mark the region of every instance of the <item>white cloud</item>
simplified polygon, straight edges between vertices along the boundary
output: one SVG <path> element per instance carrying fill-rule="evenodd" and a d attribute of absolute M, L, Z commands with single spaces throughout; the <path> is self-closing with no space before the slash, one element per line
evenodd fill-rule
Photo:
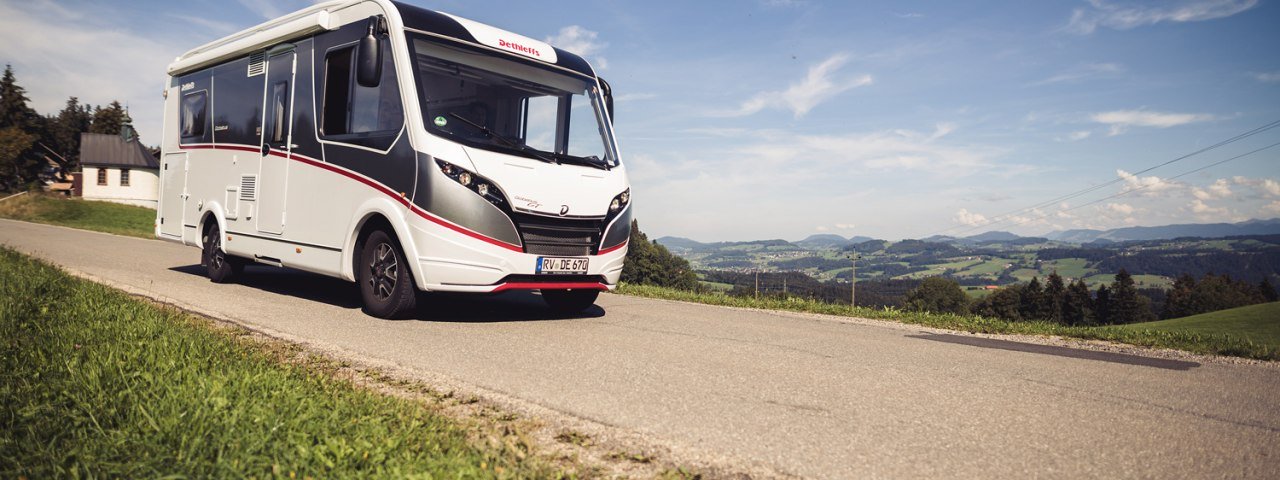
<path fill-rule="evenodd" d="M 1228 198 L 1234 193 L 1230 188 L 1230 182 L 1225 179 L 1218 179 L 1212 184 L 1204 188 L 1192 188 L 1192 194 L 1196 199 L 1204 201 Z"/>
<path fill-rule="evenodd" d="M 1142 110 L 1115 110 L 1117 111 L 1102 112 L 1091 115 L 1092 121 L 1110 126 L 1110 135 L 1119 135 L 1131 127 L 1147 127 L 1166 128 L 1200 122 L 1211 121 L 1218 117 L 1211 114 L 1185 113 L 1171 113 Z"/>
<path fill-rule="evenodd" d="M 608 68 L 608 61 L 600 54 L 608 47 L 608 43 L 599 41 L 599 32 L 592 31 L 577 25 L 571 25 L 561 28 L 557 34 L 546 38 L 546 42 L 554 46 L 573 53 L 583 57 L 590 57 L 589 61 L 596 67 L 603 70 Z"/>
<path fill-rule="evenodd" d="M 1211 20 L 1231 16 L 1252 8 L 1257 5 L 1258 0 L 1185 0 L 1175 3 L 1171 2 L 1155 6 L 1148 6 L 1112 3 L 1102 0 L 1089 0 L 1091 8 L 1079 8 L 1074 10 L 1065 30 L 1079 34 L 1092 34 L 1097 28 L 1102 27 L 1123 30 L 1165 22 L 1181 23 Z"/>
<path fill-rule="evenodd" d="M 1045 79 L 1032 83 L 1031 86 L 1036 86 L 1060 83 L 1076 82 L 1090 78 L 1119 73 L 1124 71 L 1124 66 L 1114 63 L 1090 63 L 1082 65 L 1073 68 Z"/>
<path fill-rule="evenodd" d="M 1266 215 L 1280 216 L 1280 200 L 1276 200 L 1278 201 L 1273 201 L 1264 206 L 1260 210 L 1260 212 Z"/>
<path fill-rule="evenodd" d="M 1076 131 L 1069 134 L 1068 138 L 1073 141 L 1077 141 L 1089 138 L 1093 132 L 1087 131 Z"/>
<path fill-rule="evenodd" d="M 807 0 L 760 0 L 760 5 L 772 8 L 786 8 L 803 6 L 809 3 Z"/>
<path fill-rule="evenodd" d="M 952 218 L 952 221 L 959 224 L 967 226 L 977 226 L 987 224 L 988 220 L 985 216 L 975 212 L 970 212 L 966 209 L 960 208 Z"/>
<path fill-rule="evenodd" d="M 1261 82 L 1268 83 L 1273 83 L 1280 82 L 1280 70 L 1275 72 L 1259 72 L 1253 73 L 1253 77 L 1257 80 Z"/>
<path fill-rule="evenodd" d="M 653 99 L 659 97 L 659 95 L 652 93 L 641 93 L 637 92 L 635 93 L 626 93 L 615 95 L 615 102 L 619 103 L 640 101 Z"/>
<path fill-rule="evenodd" d="M 1198 199 L 1194 199 L 1189 205 L 1190 210 L 1198 216 L 1205 218 L 1216 216 L 1224 215 L 1228 213 L 1228 209 L 1220 207 L 1212 207 L 1208 205 L 1202 200 Z"/>
<path fill-rule="evenodd" d="M 759 93 L 743 103 L 736 111 L 725 116 L 744 116 L 756 113 L 767 108 L 791 110 L 796 118 L 802 117 L 819 104 L 848 90 L 872 84 L 873 78 L 866 74 L 845 78 L 834 78 L 835 74 L 847 63 L 849 57 L 844 54 L 837 54 L 810 68 L 805 78 L 791 85 L 784 91 L 768 91 Z"/>
<path fill-rule="evenodd" d="M 1266 197 L 1280 197 L 1280 183 L 1273 179 L 1265 178 L 1254 179 L 1242 176 L 1235 176 L 1231 179 L 1233 184 L 1241 186 L 1247 186 L 1252 188 L 1260 195 Z"/>
<path fill-rule="evenodd" d="M 1172 193 L 1182 189 L 1183 185 L 1176 182 L 1163 179 L 1157 176 L 1141 177 L 1122 170 L 1117 169 L 1117 176 L 1123 180 L 1124 185 L 1123 192 L 1136 192 L 1140 196 L 1148 197 L 1159 196 Z"/>
<path fill-rule="evenodd" d="M 156 144 L 160 143 L 163 79 L 168 63 L 187 48 L 203 42 L 194 34 L 189 37 L 169 37 L 162 42 L 116 27 L 120 20 L 98 10 L 67 9 L 50 2 L 0 2 L 0 40 L 7 62 L 12 62 L 19 84 L 26 89 L 32 107 L 44 114 L 57 114 L 69 96 L 77 96 L 82 104 L 104 105 L 114 100 L 126 104 L 144 143 Z"/>
<path fill-rule="evenodd" d="M 273 19 L 281 16 L 288 12 L 280 8 L 278 0 L 238 0 L 238 3 L 251 12 L 261 17 L 265 20 Z"/>
<path fill-rule="evenodd" d="M 1109 203 L 1104 206 L 1108 210 L 1120 214 L 1124 216 L 1129 216 L 1133 214 L 1135 210 L 1134 206 L 1124 203 Z"/>
<path fill-rule="evenodd" d="M 835 228 L 843 230 L 851 230 L 855 228 L 855 224 L 837 223 L 836 225 L 835 223 Z"/>

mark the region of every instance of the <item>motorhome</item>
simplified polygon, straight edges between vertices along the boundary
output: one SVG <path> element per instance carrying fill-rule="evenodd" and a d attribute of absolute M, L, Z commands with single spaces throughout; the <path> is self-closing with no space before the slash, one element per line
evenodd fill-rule
<path fill-rule="evenodd" d="M 201 261 L 213 282 L 232 282 L 251 261 L 355 281 L 369 315 L 391 318 L 413 313 L 420 291 L 488 293 L 535 289 L 551 308 L 568 313 L 584 310 L 619 281 L 630 233 L 631 194 L 612 126 L 613 103 L 610 85 L 581 57 L 538 40 L 463 18 L 389 0 L 346 0 L 321 3 L 196 48 L 175 59 L 168 67 L 156 237 L 201 248 Z"/>

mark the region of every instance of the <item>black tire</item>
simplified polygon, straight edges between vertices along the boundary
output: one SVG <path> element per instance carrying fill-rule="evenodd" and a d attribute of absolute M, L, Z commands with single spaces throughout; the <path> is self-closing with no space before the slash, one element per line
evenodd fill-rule
<path fill-rule="evenodd" d="M 234 281 L 243 271 L 245 263 L 243 259 L 228 255 L 222 250 L 222 236 L 218 224 L 213 224 L 206 228 L 202 241 L 203 246 L 201 264 L 206 267 L 207 275 L 213 283 L 228 283 Z"/>
<path fill-rule="evenodd" d="M 399 318 L 413 312 L 416 306 L 416 291 L 409 267 L 396 241 L 383 230 L 375 230 L 365 241 L 361 250 L 356 275 L 362 298 L 365 312 L 379 318 Z"/>
<path fill-rule="evenodd" d="M 576 314 L 581 312 L 592 306 L 596 300 L 599 294 L 599 290 L 589 289 L 580 289 L 576 290 L 542 290 L 541 295 L 544 301 L 550 308 L 558 313 L 565 314 Z"/>

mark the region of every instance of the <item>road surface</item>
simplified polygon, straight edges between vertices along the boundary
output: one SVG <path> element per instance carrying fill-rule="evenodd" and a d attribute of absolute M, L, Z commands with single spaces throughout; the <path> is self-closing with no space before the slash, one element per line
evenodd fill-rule
<path fill-rule="evenodd" d="M 757 462 L 782 473 L 815 478 L 909 477 L 1271 477 L 1280 471 L 1280 369 L 1275 365 L 1132 355 L 949 334 L 915 328 L 806 315 L 731 309 L 605 294 L 584 318 L 552 319 L 533 294 L 521 293 L 492 297 L 425 296 L 418 319 L 391 322 L 362 315 L 353 285 L 324 277 L 268 267 L 251 267 L 243 284 L 217 285 L 202 277 L 197 248 L 0 219 L 0 243 L 104 281 L 250 325 L 497 392 L 565 414 L 644 435 L 683 450 L 709 452 L 734 461 Z"/>

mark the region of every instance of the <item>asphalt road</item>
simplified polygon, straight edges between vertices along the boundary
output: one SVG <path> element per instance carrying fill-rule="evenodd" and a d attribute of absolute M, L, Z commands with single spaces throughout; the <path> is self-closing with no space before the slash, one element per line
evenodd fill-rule
<path fill-rule="evenodd" d="M 203 278 L 196 248 L 0 219 L 0 242 L 102 280 L 312 343 L 360 353 L 409 369 L 441 376 L 537 404 L 548 409 L 645 435 L 677 447 L 763 463 L 785 473 L 818 478 L 905 477 L 1084 477 L 1273 478 L 1280 470 L 1280 367 L 1140 356 L 922 331 L 917 328 L 605 295 L 584 318 L 550 319 L 535 295 L 524 293 L 490 297 L 427 296 L 418 319 L 390 322 L 362 315 L 353 285 L 313 275 L 266 267 L 251 268 L 244 284 L 216 285 Z"/>

